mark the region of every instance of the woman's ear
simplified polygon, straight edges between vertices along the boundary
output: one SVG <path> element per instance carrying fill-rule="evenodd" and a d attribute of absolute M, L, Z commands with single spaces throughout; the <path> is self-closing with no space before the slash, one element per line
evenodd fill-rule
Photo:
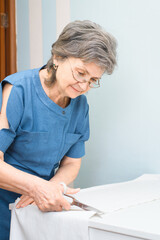
<path fill-rule="evenodd" d="M 63 61 L 67 58 L 63 58 L 59 56 L 55 55 L 53 55 L 53 65 L 54 63 L 57 67 L 60 63 L 65 62 Z"/>
<path fill-rule="evenodd" d="M 53 58 L 53 63 L 56 65 L 58 65 L 58 58 L 54 53 Z"/>

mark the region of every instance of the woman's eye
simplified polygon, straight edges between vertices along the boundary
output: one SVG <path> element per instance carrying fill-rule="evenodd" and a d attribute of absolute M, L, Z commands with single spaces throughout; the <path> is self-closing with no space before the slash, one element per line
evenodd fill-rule
<path fill-rule="evenodd" d="M 91 79 L 91 82 L 95 83 L 99 81 L 95 79 Z"/>
<path fill-rule="evenodd" d="M 82 76 L 86 75 L 82 72 L 79 72 L 77 73 L 81 76 Z"/>

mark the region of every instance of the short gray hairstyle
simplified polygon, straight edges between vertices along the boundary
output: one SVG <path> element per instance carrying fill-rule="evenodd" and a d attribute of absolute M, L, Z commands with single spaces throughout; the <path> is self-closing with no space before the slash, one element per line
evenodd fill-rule
<path fill-rule="evenodd" d="M 88 63 L 93 62 L 102 68 L 108 74 L 112 74 L 113 71 L 116 64 L 116 51 L 117 43 L 114 37 L 110 34 L 105 31 L 100 25 L 88 20 L 78 21 L 71 22 L 65 27 L 56 42 L 52 44 L 52 49 L 51 51 L 52 55 L 48 62 L 46 67 L 48 71 L 49 75 L 49 79 L 46 79 L 46 84 L 51 85 L 56 79 L 56 71 L 53 65 L 53 57 L 54 55 L 62 60 L 66 59 L 68 57 L 80 58 L 83 61 Z"/>

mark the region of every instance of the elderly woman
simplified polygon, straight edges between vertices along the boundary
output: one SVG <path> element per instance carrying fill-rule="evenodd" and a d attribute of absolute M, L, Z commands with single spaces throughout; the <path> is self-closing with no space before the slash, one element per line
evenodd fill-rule
<path fill-rule="evenodd" d="M 85 93 L 92 89 L 100 86 L 100 79 L 105 72 L 111 74 L 116 63 L 116 41 L 111 35 L 107 33 L 98 25 L 90 21 L 76 21 L 68 24 L 64 29 L 58 39 L 52 46 L 52 56 L 46 65 L 40 68 L 16 73 L 7 77 L 2 81 L 0 91 L 0 200 L 0 240 L 6 240 L 9 238 L 10 214 L 8 207 L 9 203 L 14 202 L 16 198 L 22 195 L 16 208 L 27 206 L 28 204 L 35 203 L 41 211 L 60 211 L 63 209 L 70 210 L 70 205 L 63 196 L 63 193 L 74 194 L 80 190 L 65 187 L 76 178 L 80 168 L 81 160 L 85 153 L 84 143 L 89 139 L 89 125 L 88 106 Z M 54 172 L 58 166 L 58 171 Z"/>

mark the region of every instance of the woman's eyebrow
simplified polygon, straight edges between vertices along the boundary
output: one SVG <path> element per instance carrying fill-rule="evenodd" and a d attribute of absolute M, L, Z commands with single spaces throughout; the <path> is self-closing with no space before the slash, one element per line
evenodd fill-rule
<path fill-rule="evenodd" d="M 90 75 L 90 74 L 86 68 L 82 66 L 77 66 L 78 69 L 83 71 L 89 75 Z M 97 80 L 101 78 L 102 77 L 90 77 L 96 79 L 97 79 Z"/>
<path fill-rule="evenodd" d="M 88 73 L 87 69 L 84 68 L 86 67 L 80 66 L 76 66 L 76 68 L 79 68 L 77 69 L 82 70 L 86 72 L 87 73 Z"/>

